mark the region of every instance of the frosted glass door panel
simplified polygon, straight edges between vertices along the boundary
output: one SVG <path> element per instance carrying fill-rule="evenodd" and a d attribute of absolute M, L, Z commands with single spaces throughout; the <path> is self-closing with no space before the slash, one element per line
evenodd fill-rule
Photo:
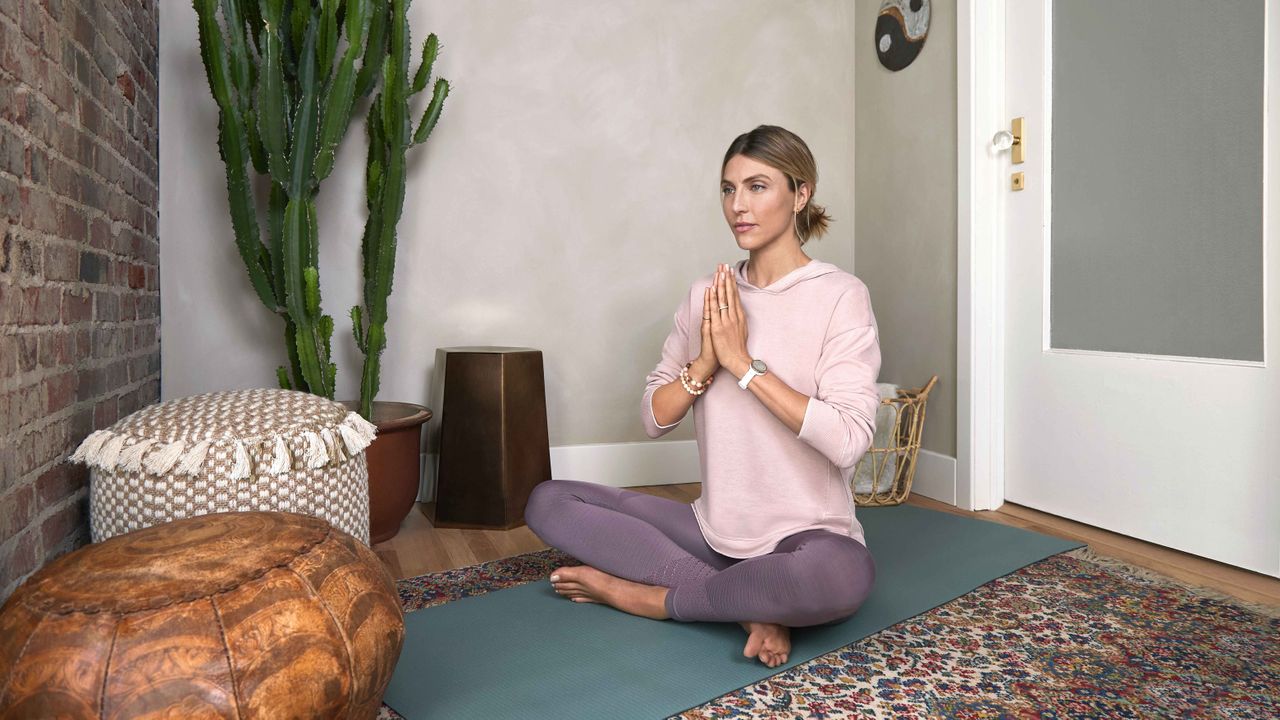
<path fill-rule="evenodd" d="M 1060 0 L 1052 3 L 1050 286 L 1050 347 L 1056 348 L 1252 361 L 1263 361 L 1263 191 L 1264 9 L 1262 0 L 1205 1 L 1201 0 Z"/>

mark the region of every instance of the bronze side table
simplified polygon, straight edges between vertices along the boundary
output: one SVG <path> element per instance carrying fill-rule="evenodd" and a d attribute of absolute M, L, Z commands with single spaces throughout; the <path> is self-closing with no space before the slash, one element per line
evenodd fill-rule
<path fill-rule="evenodd" d="M 524 509 L 534 486 L 551 477 L 542 352 L 526 347 L 475 346 L 445 348 L 445 371 L 441 418 L 441 436 L 436 498 L 431 520 L 434 527 L 484 529 L 510 529 L 524 524 Z"/>

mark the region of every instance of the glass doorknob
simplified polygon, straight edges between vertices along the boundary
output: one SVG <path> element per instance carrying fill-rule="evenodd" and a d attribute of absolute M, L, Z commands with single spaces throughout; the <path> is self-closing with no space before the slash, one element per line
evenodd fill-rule
<path fill-rule="evenodd" d="M 992 145 L 995 150 L 1000 151 L 1006 150 L 1012 147 L 1015 143 L 1015 138 L 1013 134 L 1006 130 L 1000 130 L 992 137 Z"/>

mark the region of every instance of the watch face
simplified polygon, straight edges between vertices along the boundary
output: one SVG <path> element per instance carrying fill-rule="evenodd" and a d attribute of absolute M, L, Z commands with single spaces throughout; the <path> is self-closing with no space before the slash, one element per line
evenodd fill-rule
<path fill-rule="evenodd" d="M 761 359 L 756 359 L 752 362 L 751 366 L 756 372 L 762 374 L 767 371 L 767 366 Z"/>

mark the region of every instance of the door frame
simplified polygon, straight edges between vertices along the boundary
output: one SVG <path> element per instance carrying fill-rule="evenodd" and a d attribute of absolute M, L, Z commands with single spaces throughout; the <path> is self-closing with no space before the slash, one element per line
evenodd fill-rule
<path fill-rule="evenodd" d="M 1004 40 L 1006 0 L 957 0 L 957 298 L 956 443 L 957 452 L 956 505 L 965 510 L 995 510 L 1004 503 L 1004 382 L 1006 194 L 1004 182 L 1006 155 L 992 151 L 991 138 L 999 129 L 1008 129 L 1011 118 L 1006 117 Z"/>

